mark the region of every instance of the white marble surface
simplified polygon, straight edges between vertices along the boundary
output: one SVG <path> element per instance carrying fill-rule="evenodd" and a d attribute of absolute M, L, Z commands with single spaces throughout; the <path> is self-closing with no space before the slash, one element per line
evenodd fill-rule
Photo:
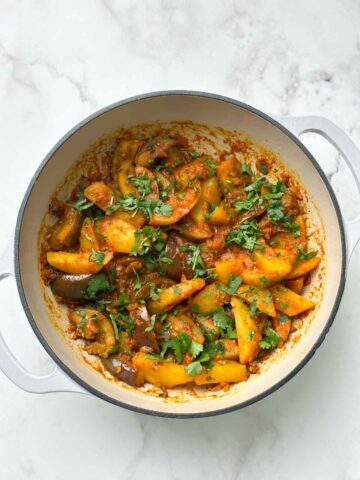
<path fill-rule="evenodd" d="M 5 247 L 13 230 L 18 207 L 27 184 L 38 164 L 57 139 L 86 115 L 116 100 L 143 92 L 164 89 L 197 89 L 232 96 L 274 114 L 321 114 L 334 120 L 360 145 L 360 2 L 356 0 L 308 0 L 200 1 L 64 0 L 60 2 L 41 0 L 0 0 L 0 159 L 2 170 L 0 196 L 1 237 L 0 251 Z M 359 247 L 352 260 L 342 303 L 334 325 L 321 348 L 310 362 L 293 380 L 270 397 L 242 411 L 211 419 L 180 421 L 147 417 L 118 408 L 93 397 L 73 394 L 33 395 L 20 391 L 0 372 L 0 478 L 4 480 L 92 479 L 249 479 L 296 479 L 356 480 L 360 478 L 360 371 L 359 367 L 360 319 L 360 262 Z M 10 346 L 32 371 L 41 373 L 51 371 L 51 363 L 28 326 L 17 297 L 14 279 L 1 283 L 1 329 Z M 358 197 L 349 173 L 333 149 L 312 135 L 303 140 L 309 145 L 328 174 L 347 216 L 360 211 Z"/>

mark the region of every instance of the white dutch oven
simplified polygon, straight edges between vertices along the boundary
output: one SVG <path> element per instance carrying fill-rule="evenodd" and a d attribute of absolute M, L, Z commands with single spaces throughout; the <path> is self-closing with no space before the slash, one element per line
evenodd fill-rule
<path fill-rule="evenodd" d="M 30 324 L 38 338 L 55 363 L 55 370 L 47 376 L 32 375 L 19 364 L 0 336 L 0 367 L 7 376 L 22 389 L 38 393 L 67 391 L 94 394 L 107 401 L 140 412 L 169 417 L 198 417 L 219 414 L 249 405 L 275 391 L 297 373 L 312 356 L 322 342 L 334 319 L 343 292 L 347 263 L 360 235 L 360 219 L 350 223 L 343 220 L 334 194 L 324 174 L 311 154 L 298 139 L 299 134 L 306 132 L 316 132 L 328 139 L 343 155 L 360 188 L 360 153 L 350 138 L 331 122 L 319 117 L 279 118 L 271 117 L 243 103 L 227 98 L 206 93 L 181 91 L 167 91 L 143 95 L 119 102 L 95 113 L 75 127 L 58 142 L 46 157 L 31 181 L 23 200 L 18 217 L 15 235 L 14 259 L 10 263 L 3 260 L 0 279 L 14 272 L 22 303 Z M 297 173 L 301 178 L 308 192 L 314 196 L 322 218 L 326 235 L 325 246 L 327 252 L 331 252 L 328 261 L 323 300 L 309 329 L 286 355 L 253 381 L 242 384 L 242 388 L 232 390 L 230 394 L 214 398 L 193 399 L 180 404 L 151 396 L 106 380 L 79 358 L 75 350 L 69 347 L 63 336 L 49 320 L 49 315 L 39 283 L 37 237 L 49 199 L 58 183 L 63 179 L 73 162 L 100 136 L 111 133 L 120 127 L 159 121 L 186 120 L 243 132 L 254 140 L 279 154 L 286 166 Z"/>

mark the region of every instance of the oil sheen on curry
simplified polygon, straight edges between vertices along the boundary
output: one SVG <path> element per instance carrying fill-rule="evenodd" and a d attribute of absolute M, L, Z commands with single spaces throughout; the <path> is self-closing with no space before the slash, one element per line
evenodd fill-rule
<path fill-rule="evenodd" d="M 68 317 L 67 335 L 82 340 L 83 349 L 116 379 L 136 387 L 149 384 L 166 389 L 181 385 L 225 388 L 234 383 L 245 382 L 257 369 L 258 363 L 277 350 L 284 348 L 297 320 L 305 317 L 317 305 L 303 294 L 308 291 L 322 255 L 321 250 L 308 247 L 308 218 L 304 209 L 305 193 L 290 173 L 279 169 L 271 156 L 253 155 L 244 141 L 207 153 L 193 140 L 170 128 L 150 134 L 124 132 L 117 136 L 100 161 L 87 169 L 64 199 L 55 196 L 49 204 L 49 215 L 57 221 L 44 232 L 40 252 L 41 275 L 45 285 L 50 286 L 57 302 L 66 308 Z"/>

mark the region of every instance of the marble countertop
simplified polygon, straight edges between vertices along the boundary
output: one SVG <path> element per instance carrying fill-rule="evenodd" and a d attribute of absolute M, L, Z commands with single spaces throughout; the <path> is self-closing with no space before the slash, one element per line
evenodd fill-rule
<path fill-rule="evenodd" d="M 208 91 L 234 97 L 270 113 L 291 115 L 318 114 L 334 120 L 360 145 L 360 2 L 356 0 L 245 1 L 161 0 L 65 0 L 58 2 L 27 0 L 1 0 L 0 5 L 0 123 L 1 165 L 0 214 L 1 222 L 0 251 L 4 249 L 13 231 L 17 212 L 27 184 L 44 155 L 65 132 L 84 117 L 111 102 L 144 92 L 166 89 L 187 89 Z M 357 366 L 360 338 L 360 251 L 359 246 L 351 261 L 343 300 L 333 327 L 315 356 L 297 376 L 273 395 L 246 409 L 215 418 L 196 420 L 169 420 L 136 414 L 106 403 L 94 397 L 74 394 L 33 395 L 20 391 L 0 372 L 0 477 L 5 480 L 82 478 L 141 479 L 292 479 L 358 480 L 360 476 L 360 370 Z M 10 278 L 1 283 L 1 331 L 12 349 L 31 371 L 41 374 L 50 371 L 52 363 L 39 344 L 27 323 L 18 298 L 14 280 Z M 346 217 L 358 214 L 360 210 L 354 183 L 342 160 L 331 146 L 315 135 L 306 135 L 303 140 L 313 152 L 331 181 Z"/>

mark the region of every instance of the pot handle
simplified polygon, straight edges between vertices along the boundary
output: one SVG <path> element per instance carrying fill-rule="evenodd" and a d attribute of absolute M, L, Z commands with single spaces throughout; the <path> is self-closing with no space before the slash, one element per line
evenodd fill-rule
<path fill-rule="evenodd" d="M 28 392 L 35 393 L 66 392 L 88 393 L 72 380 L 56 365 L 54 369 L 50 374 L 42 376 L 33 374 L 27 371 L 19 362 L 10 350 L 0 332 L 0 370 L 15 384 L 20 388 Z M 0 282 L 6 278 L 13 275 L 13 249 L 11 243 L 0 258 Z"/>
<path fill-rule="evenodd" d="M 331 121 L 324 117 L 316 116 L 292 117 L 287 117 L 273 116 L 273 118 L 290 130 L 297 137 L 304 133 L 311 132 L 319 134 L 331 143 L 343 157 L 351 172 L 355 180 L 359 194 L 360 192 L 360 151 L 350 137 L 341 129 Z M 347 250 L 347 257 L 350 258 L 360 238 L 360 216 L 354 220 L 344 220 L 345 227 Z"/>

